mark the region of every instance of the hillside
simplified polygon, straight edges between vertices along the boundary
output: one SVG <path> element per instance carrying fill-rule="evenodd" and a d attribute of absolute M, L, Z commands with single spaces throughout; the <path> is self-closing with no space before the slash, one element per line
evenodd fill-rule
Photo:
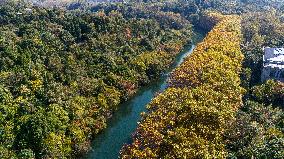
<path fill-rule="evenodd" d="M 228 158 L 267 158 L 280 159 L 284 158 L 283 146 L 284 142 L 284 84 L 274 76 L 280 77 L 283 62 L 280 58 L 270 62 L 277 65 L 277 71 L 271 72 L 265 80 L 260 79 L 265 62 L 263 56 L 267 47 L 277 50 L 282 50 L 284 43 L 284 4 L 283 0 L 135 0 L 113 3 L 109 1 L 71 0 L 1 0 L 0 5 L 0 158 L 31 158 L 74 158 L 87 157 L 86 153 L 94 153 L 90 157 L 107 158 Z M 205 38 L 197 45 L 196 37 Z M 277 57 L 282 57 L 281 53 L 277 52 Z"/>
<path fill-rule="evenodd" d="M 191 37 L 191 24 L 179 15 L 175 16 L 176 24 L 181 23 L 178 28 L 166 21 L 158 21 L 153 18 L 141 19 L 126 19 L 118 12 L 112 12 L 107 15 L 103 12 L 89 13 L 81 13 L 57 9 L 42 8 L 35 6 L 26 9 L 25 5 L 11 4 L 0 6 L 0 58 L 1 116 L 0 121 L 1 129 L 0 148 L 1 154 L 0 158 L 10 158 L 23 156 L 41 158 L 69 157 L 78 155 L 87 151 L 90 146 L 90 140 L 106 126 L 106 122 L 118 105 L 132 96 L 137 89 L 155 79 L 169 67 L 175 57 Z"/>

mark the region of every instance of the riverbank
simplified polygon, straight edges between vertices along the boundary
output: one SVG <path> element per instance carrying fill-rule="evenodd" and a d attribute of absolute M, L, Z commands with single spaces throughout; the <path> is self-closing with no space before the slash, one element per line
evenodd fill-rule
<path fill-rule="evenodd" d="M 185 61 L 171 73 L 168 88 L 152 100 L 147 106 L 149 113 L 143 115 L 141 120 L 133 136 L 133 142 L 123 147 L 121 151 L 121 158 L 129 159 L 130 158 L 226 158 L 227 154 L 225 147 L 225 141 L 222 136 L 228 121 L 234 120 L 235 113 L 242 104 L 242 94 L 244 91 L 240 86 L 240 79 L 239 75 L 243 58 L 240 48 L 240 16 L 225 16 L 211 12 L 208 16 L 212 18 L 216 17 L 220 17 L 213 29 L 209 32 L 202 42 L 198 44 L 192 55 L 185 59 Z"/>
<path fill-rule="evenodd" d="M 185 47 L 183 51 L 177 56 L 174 62 L 168 70 L 160 78 L 146 86 L 141 88 L 133 97 L 126 102 L 121 104 L 116 112 L 114 112 L 113 116 L 107 123 L 108 127 L 98 134 L 92 143 L 92 148 L 89 152 L 84 158 L 92 159 L 94 158 L 98 159 L 102 159 L 109 158 L 107 159 L 117 158 L 120 150 L 124 143 L 131 143 L 131 135 L 135 130 L 137 126 L 137 122 L 139 121 L 141 113 L 146 111 L 146 105 L 155 97 L 156 93 L 164 90 L 167 86 L 167 82 L 168 74 L 176 67 L 180 65 L 185 57 L 191 54 L 196 44 L 202 40 L 205 35 L 205 33 L 198 30 L 192 39 L 192 45 Z"/>

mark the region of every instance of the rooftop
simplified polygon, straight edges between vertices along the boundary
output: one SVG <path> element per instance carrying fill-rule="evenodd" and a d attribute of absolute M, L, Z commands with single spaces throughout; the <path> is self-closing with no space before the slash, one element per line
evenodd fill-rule
<path fill-rule="evenodd" d="M 265 68 L 267 66 L 280 67 L 278 68 L 282 69 L 284 65 L 284 48 L 265 48 L 264 50 L 264 54 L 263 59 Z"/>
<path fill-rule="evenodd" d="M 284 55 L 280 55 L 272 58 L 267 59 L 270 61 L 274 61 L 281 62 L 283 61 L 284 63 Z"/>
<path fill-rule="evenodd" d="M 270 48 L 274 50 L 274 54 L 280 54 L 284 55 L 284 48 Z"/>

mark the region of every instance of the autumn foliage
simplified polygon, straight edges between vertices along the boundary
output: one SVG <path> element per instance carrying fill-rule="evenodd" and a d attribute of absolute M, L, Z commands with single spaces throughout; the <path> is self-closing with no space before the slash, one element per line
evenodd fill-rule
<path fill-rule="evenodd" d="M 242 104 L 242 95 L 244 91 L 240 86 L 240 80 L 239 75 L 243 58 L 240 48 L 240 16 L 226 16 L 218 15 L 219 19 L 217 24 L 208 34 L 202 43 L 198 44 L 192 55 L 187 58 L 181 66 L 174 70 L 169 80 L 169 86 L 166 91 L 157 96 L 147 107 L 150 113 L 142 114 L 142 119 L 133 137 L 133 144 L 125 145 L 121 151 L 121 158 L 225 158 L 228 154 L 225 148 L 225 143 L 223 137 L 226 128 L 226 123 L 230 120 L 234 120 L 235 113 Z"/>
<path fill-rule="evenodd" d="M 170 21 L 159 21 L 152 17 L 138 18 L 127 18 L 118 11 L 111 11 L 107 13 L 103 11 L 93 12 L 66 10 L 55 8 L 43 8 L 23 3 L 8 2 L 0 6 L 0 158 L 74 158 L 86 152 L 90 147 L 91 140 L 103 129 L 107 126 L 107 120 L 117 108 L 119 104 L 133 95 L 137 89 L 155 79 L 169 67 L 177 54 L 181 51 L 182 47 L 190 41 L 192 32 L 190 23 L 178 14 L 173 14 L 172 20 L 178 27 L 171 26 Z M 153 12 L 152 16 L 171 16 L 172 13 Z"/>

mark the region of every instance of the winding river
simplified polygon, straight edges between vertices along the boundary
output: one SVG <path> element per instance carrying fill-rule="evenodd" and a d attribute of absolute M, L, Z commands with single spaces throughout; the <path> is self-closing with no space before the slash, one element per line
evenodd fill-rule
<path fill-rule="evenodd" d="M 118 158 L 120 150 L 125 143 L 131 143 L 131 135 L 135 130 L 137 126 L 137 123 L 140 119 L 140 113 L 147 111 L 146 106 L 155 96 L 156 92 L 162 92 L 167 87 L 167 83 L 166 83 L 168 75 L 171 71 L 182 63 L 184 58 L 190 54 L 191 54 L 196 44 L 202 40 L 205 36 L 205 33 L 201 31 L 195 31 L 195 34 L 193 38 L 193 43 L 185 48 L 176 58 L 172 66 L 167 70 L 165 74 L 161 76 L 158 80 L 154 81 L 150 84 L 142 88 L 130 99 L 128 101 L 121 104 L 118 109 L 109 120 L 107 124 L 107 128 L 102 131 L 101 133 L 96 136 L 92 143 L 92 148 L 84 158 L 89 159 L 114 159 Z"/>

